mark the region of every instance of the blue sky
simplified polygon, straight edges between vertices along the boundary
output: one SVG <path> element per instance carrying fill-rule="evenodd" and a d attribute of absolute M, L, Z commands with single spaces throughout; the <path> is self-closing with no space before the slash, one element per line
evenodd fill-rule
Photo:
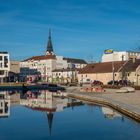
<path fill-rule="evenodd" d="M 11 59 L 18 60 L 22 60 L 32 56 L 44 54 L 47 46 L 48 34 L 48 29 L 51 28 L 52 32 L 52 39 L 54 50 L 57 55 L 62 55 L 66 57 L 84 58 L 84 59 L 88 60 L 92 59 L 96 61 L 99 61 L 105 49 L 111 48 L 117 51 L 130 50 L 134 50 L 139 42 L 140 40 L 140 0 L 74 0 L 0 0 L 0 51 L 7 51 L 10 53 Z"/>

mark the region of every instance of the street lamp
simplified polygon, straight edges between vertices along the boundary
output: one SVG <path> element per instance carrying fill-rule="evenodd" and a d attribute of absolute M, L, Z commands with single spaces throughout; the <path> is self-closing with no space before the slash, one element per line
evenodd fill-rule
<path fill-rule="evenodd" d="M 114 85 L 115 78 L 115 74 L 114 61 L 114 52 L 111 54 L 113 55 L 112 66 L 112 71 L 113 83 L 112 84 Z"/>
<path fill-rule="evenodd" d="M 113 58 L 112 65 L 112 70 L 113 82 L 112 84 L 114 85 L 115 77 L 115 71 L 114 64 L 114 60 Z"/>
<path fill-rule="evenodd" d="M 108 49 L 103 52 L 108 55 L 108 54 L 112 54 L 112 77 L 113 83 L 112 84 L 114 85 L 115 78 L 115 74 L 114 61 L 114 53 L 113 49 Z"/>
<path fill-rule="evenodd" d="M 137 87 L 139 84 L 139 74 L 136 74 L 137 80 Z"/>

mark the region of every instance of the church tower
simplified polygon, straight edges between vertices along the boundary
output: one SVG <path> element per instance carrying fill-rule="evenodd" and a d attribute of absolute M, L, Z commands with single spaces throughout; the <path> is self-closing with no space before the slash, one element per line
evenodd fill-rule
<path fill-rule="evenodd" d="M 46 55 L 55 55 L 53 51 L 53 48 L 51 38 L 51 30 L 49 29 L 48 44 L 47 45 Z"/>
<path fill-rule="evenodd" d="M 49 129 L 48 127 L 49 131 L 49 135 L 51 136 L 52 127 L 53 119 L 53 113 L 52 112 L 48 112 L 47 115 L 48 119 L 48 123 Z"/>

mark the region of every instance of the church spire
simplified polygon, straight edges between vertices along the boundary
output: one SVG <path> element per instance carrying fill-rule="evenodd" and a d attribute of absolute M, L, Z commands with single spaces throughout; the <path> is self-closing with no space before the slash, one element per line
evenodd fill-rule
<path fill-rule="evenodd" d="M 48 127 L 49 131 L 49 135 L 51 136 L 52 125 L 53 119 L 53 113 L 49 112 L 50 113 L 47 113 L 48 120 L 48 124 L 49 128 Z"/>
<path fill-rule="evenodd" d="M 52 43 L 51 38 L 51 29 L 49 29 L 49 33 L 48 40 L 47 48 L 46 55 L 54 55 Z"/>

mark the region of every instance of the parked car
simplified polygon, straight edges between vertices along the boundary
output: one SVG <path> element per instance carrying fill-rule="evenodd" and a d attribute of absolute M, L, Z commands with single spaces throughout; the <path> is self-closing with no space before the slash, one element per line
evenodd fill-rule
<path fill-rule="evenodd" d="M 131 82 L 127 80 L 121 80 L 117 81 L 114 81 L 114 85 L 121 85 L 122 86 L 131 85 Z M 108 85 L 113 85 L 113 80 L 112 80 L 108 82 Z"/>
<path fill-rule="evenodd" d="M 81 81 L 80 79 L 80 84 L 91 84 L 92 82 L 92 80 L 90 79 L 82 79 Z"/>
<path fill-rule="evenodd" d="M 103 82 L 97 80 L 93 80 L 95 81 L 92 83 L 92 86 L 97 85 L 103 85 Z"/>
<path fill-rule="evenodd" d="M 109 85 L 113 85 L 113 80 L 112 80 L 107 83 Z M 114 85 L 119 85 L 119 82 L 115 80 L 114 83 Z"/>
<path fill-rule="evenodd" d="M 127 85 L 131 85 L 131 82 L 127 80 L 120 80 L 119 83 L 119 85 L 126 86 Z"/>

